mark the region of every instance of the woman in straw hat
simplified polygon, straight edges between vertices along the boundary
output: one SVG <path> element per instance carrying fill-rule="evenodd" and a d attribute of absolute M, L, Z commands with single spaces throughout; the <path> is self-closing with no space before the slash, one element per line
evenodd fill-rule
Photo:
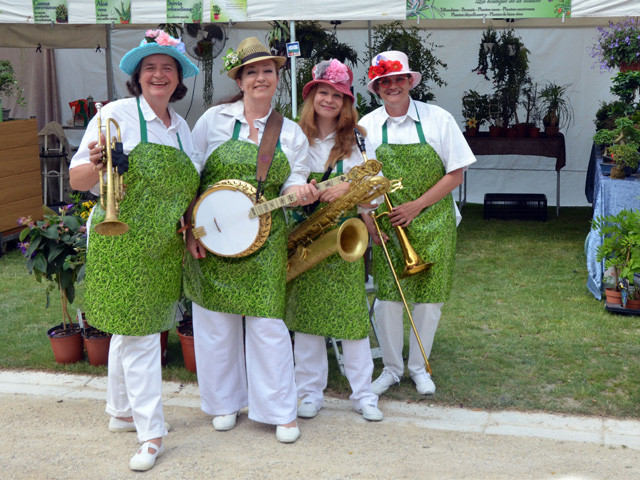
<path fill-rule="evenodd" d="M 296 396 L 290 335 L 283 321 L 286 289 L 287 235 L 283 211 L 279 209 L 271 212 L 272 226 L 265 244 L 249 256 L 231 258 L 217 256 L 207 252 L 188 232 L 187 246 L 193 257 L 186 263 L 185 292 L 193 302 L 193 317 L 198 376 L 203 411 L 214 416 L 213 427 L 220 431 L 232 429 L 242 408 L 249 406 L 249 419 L 277 426 L 276 438 L 283 443 L 293 443 L 300 435 L 296 420 Z M 271 103 L 285 58 L 274 56 L 255 36 L 241 41 L 236 55 L 227 54 L 228 76 L 238 84 L 240 92 L 231 102 L 212 107 L 198 121 L 192 132 L 197 151 L 206 158 L 201 181 L 201 191 L 220 180 L 232 178 L 243 180 L 261 189 L 265 198 L 271 199 L 281 194 L 297 193 L 297 206 L 312 203 L 319 197 L 313 181 L 308 185 L 308 141 L 296 123 L 285 118 L 266 180 L 259 184 L 256 180 L 257 154 L 267 121 L 273 113 Z M 243 315 L 246 332 L 243 336 Z"/>
<path fill-rule="evenodd" d="M 384 416 L 377 407 L 378 397 L 371 390 L 373 364 L 368 336 L 369 320 L 364 281 L 364 261 L 346 262 L 337 255 L 332 255 L 311 269 L 288 283 L 287 295 L 286 324 L 295 333 L 295 369 L 299 402 L 298 417 L 313 418 L 323 405 L 323 391 L 327 386 L 328 365 L 325 337 L 341 338 L 345 370 L 352 392 L 350 399 L 355 410 L 368 420 L 380 421 Z M 355 142 L 354 127 L 364 134 L 364 129 L 357 126 L 358 115 L 354 107 L 354 98 L 350 89 L 353 79 L 352 71 L 337 59 L 331 59 L 314 66 L 311 81 L 304 86 L 302 94 L 304 101 L 299 124 L 310 142 L 309 158 L 312 175 L 318 181 L 349 172 L 354 166 L 363 164 L 363 157 Z M 349 190 L 349 183 L 342 183 L 321 192 L 319 208 L 338 199 Z M 306 206 L 306 211 L 301 208 L 289 211 L 294 224 L 304 221 L 313 211 Z M 355 206 L 342 220 L 357 215 Z M 365 207 L 357 209 L 362 212 L 369 210 Z"/>
<path fill-rule="evenodd" d="M 161 366 L 160 333 L 174 325 L 176 306 L 181 290 L 181 276 L 184 242 L 176 230 L 176 225 L 197 193 L 199 165 L 192 162 L 194 147 L 188 125 L 168 104 L 185 96 L 187 89 L 182 80 L 198 74 L 198 69 L 184 54 L 184 44 L 161 30 L 149 30 L 140 44 L 123 57 L 119 67 L 131 77 L 126 86 L 133 97 L 109 103 L 100 112 L 102 128 L 106 126 L 108 117 L 114 119 L 120 127 L 123 155 L 113 154 L 113 161 L 125 170 L 126 194 L 120 204 L 119 220 L 129 225 L 128 232 L 115 236 L 99 235 L 90 227 L 87 257 L 85 300 L 87 321 L 93 326 L 113 334 L 110 345 L 108 367 L 107 412 L 111 415 L 109 430 L 116 432 L 137 431 L 141 446 L 130 460 L 132 470 L 149 470 L 164 451 L 163 438 L 167 435 L 168 427 L 164 420 L 161 398 Z M 94 116 L 70 166 L 70 181 L 73 189 L 97 192 L 99 175 L 103 174 L 103 148 L 97 144 L 99 132 L 97 120 Z M 93 227 L 105 218 L 105 211 L 97 204 L 90 220 Z M 111 123 L 111 133 L 115 136 L 115 127 Z M 104 133 L 100 144 L 105 145 Z"/>
<path fill-rule="evenodd" d="M 383 173 L 389 178 L 402 178 L 403 188 L 389 195 L 394 207 L 388 218 L 384 217 L 380 223 L 396 271 L 402 271 L 404 263 L 402 251 L 393 227 L 398 226 L 405 227 L 411 244 L 422 259 L 434 263 L 430 271 L 399 280 L 408 303 L 413 303 L 413 318 L 427 358 L 431 350 L 443 303 L 451 292 L 456 241 L 456 223 L 457 209 L 451 192 L 462 183 L 464 169 L 473 163 L 475 159 L 453 117 L 442 108 L 413 100 L 408 92 L 421 81 L 421 74 L 410 70 L 407 55 L 398 51 L 388 51 L 376 55 L 369 70 L 368 90 L 382 99 L 385 105 L 364 117 L 359 123 L 369 131 L 369 138 L 376 149 L 376 158 L 383 163 Z M 403 350 L 403 303 L 381 247 L 374 246 L 374 277 L 376 288 L 375 312 L 384 366 L 383 372 L 372 384 L 373 391 L 379 395 L 398 382 L 404 373 Z M 411 330 L 408 366 L 409 373 L 419 394 L 434 394 L 435 386 L 429 374 L 415 336 Z M 381 244 L 370 219 L 366 218 L 368 226 L 376 245 Z"/>

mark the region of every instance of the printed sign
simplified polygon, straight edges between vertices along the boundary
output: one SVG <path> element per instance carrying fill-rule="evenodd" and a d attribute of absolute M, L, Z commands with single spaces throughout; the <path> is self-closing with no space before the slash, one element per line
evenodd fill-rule
<path fill-rule="evenodd" d="M 301 55 L 300 50 L 299 42 L 291 42 L 286 44 L 287 52 L 287 56 L 290 57 L 296 57 Z"/>
<path fill-rule="evenodd" d="M 53 22 L 58 23 L 68 23 L 68 15 L 67 0 L 32 0 L 33 7 L 34 23 L 44 24 Z"/>
<path fill-rule="evenodd" d="M 167 0 L 166 6 L 167 22 L 174 23 L 201 23 L 203 16 L 203 4 L 202 0 Z"/>
<path fill-rule="evenodd" d="M 225 22 L 234 21 L 232 22 L 246 21 L 247 17 L 247 0 L 211 0 L 210 17 L 210 22 Z"/>
<path fill-rule="evenodd" d="M 426 0 L 406 0 L 407 19 L 441 19 L 486 18 L 551 18 L 571 15 L 571 0 Z"/>
<path fill-rule="evenodd" d="M 131 0 L 95 0 L 96 19 L 96 23 L 112 23 L 129 24 L 131 20 Z"/>

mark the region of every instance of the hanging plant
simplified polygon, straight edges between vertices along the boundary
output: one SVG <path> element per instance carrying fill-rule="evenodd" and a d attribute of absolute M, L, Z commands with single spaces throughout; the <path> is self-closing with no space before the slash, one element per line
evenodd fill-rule
<path fill-rule="evenodd" d="M 213 56 L 213 44 L 209 42 L 203 41 L 198 43 L 198 50 L 201 55 L 202 68 L 203 72 L 203 96 L 204 106 L 208 108 L 213 103 L 214 85 L 213 87 L 212 71 L 214 59 Z"/>

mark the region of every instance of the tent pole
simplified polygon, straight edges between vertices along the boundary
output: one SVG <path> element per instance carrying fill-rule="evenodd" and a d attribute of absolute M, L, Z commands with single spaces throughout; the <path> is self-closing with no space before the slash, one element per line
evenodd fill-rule
<path fill-rule="evenodd" d="M 105 23 L 107 47 L 106 48 L 106 67 L 107 85 L 108 101 L 114 101 L 114 82 L 112 60 L 111 25 Z"/>
<path fill-rule="evenodd" d="M 296 77 L 297 79 L 296 70 L 296 57 L 291 55 L 291 91 L 292 113 L 292 118 L 294 121 L 297 116 L 297 88 Z M 295 21 L 290 21 L 290 30 L 291 42 L 296 42 L 295 29 Z"/>

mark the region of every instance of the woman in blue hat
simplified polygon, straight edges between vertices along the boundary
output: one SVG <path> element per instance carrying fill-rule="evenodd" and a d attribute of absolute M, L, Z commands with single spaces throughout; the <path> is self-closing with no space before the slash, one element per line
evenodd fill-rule
<path fill-rule="evenodd" d="M 181 290 L 181 269 L 185 242 L 177 231 L 180 219 L 197 193 L 200 165 L 194 161 L 194 147 L 188 124 L 168 104 L 185 97 L 187 89 L 182 80 L 198 74 L 198 68 L 184 55 L 184 44 L 161 30 L 149 30 L 140 44 L 123 57 L 119 68 L 131 76 L 127 88 L 132 97 L 109 103 L 100 112 L 101 124 L 104 128 L 111 117 L 120 127 L 124 154 L 128 154 L 128 169 L 124 174 L 125 194 L 119 205 L 118 219 L 130 227 L 126 233 L 114 236 L 98 235 L 93 228 L 105 218 L 105 212 L 98 204 L 92 213 L 87 253 L 85 301 L 87 322 L 95 327 L 113 334 L 110 346 L 108 367 L 107 412 L 111 415 L 109 430 L 116 432 L 137 431 L 141 446 L 129 462 L 132 470 L 149 470 L 164 451 L 163 440 L 169 430 L 164 418 L 161 400 L 162 383 L 160 333 L 174 324 L 176 306 Z M 70 165 L 71 188 L 98 193 L 99 175 L 103 175 L 103 147 L 106 138 L 98 126 L 97 115 L 89 124 L 80 146 Z M 116 128 L 111 124 L 112 136 Z"/>

